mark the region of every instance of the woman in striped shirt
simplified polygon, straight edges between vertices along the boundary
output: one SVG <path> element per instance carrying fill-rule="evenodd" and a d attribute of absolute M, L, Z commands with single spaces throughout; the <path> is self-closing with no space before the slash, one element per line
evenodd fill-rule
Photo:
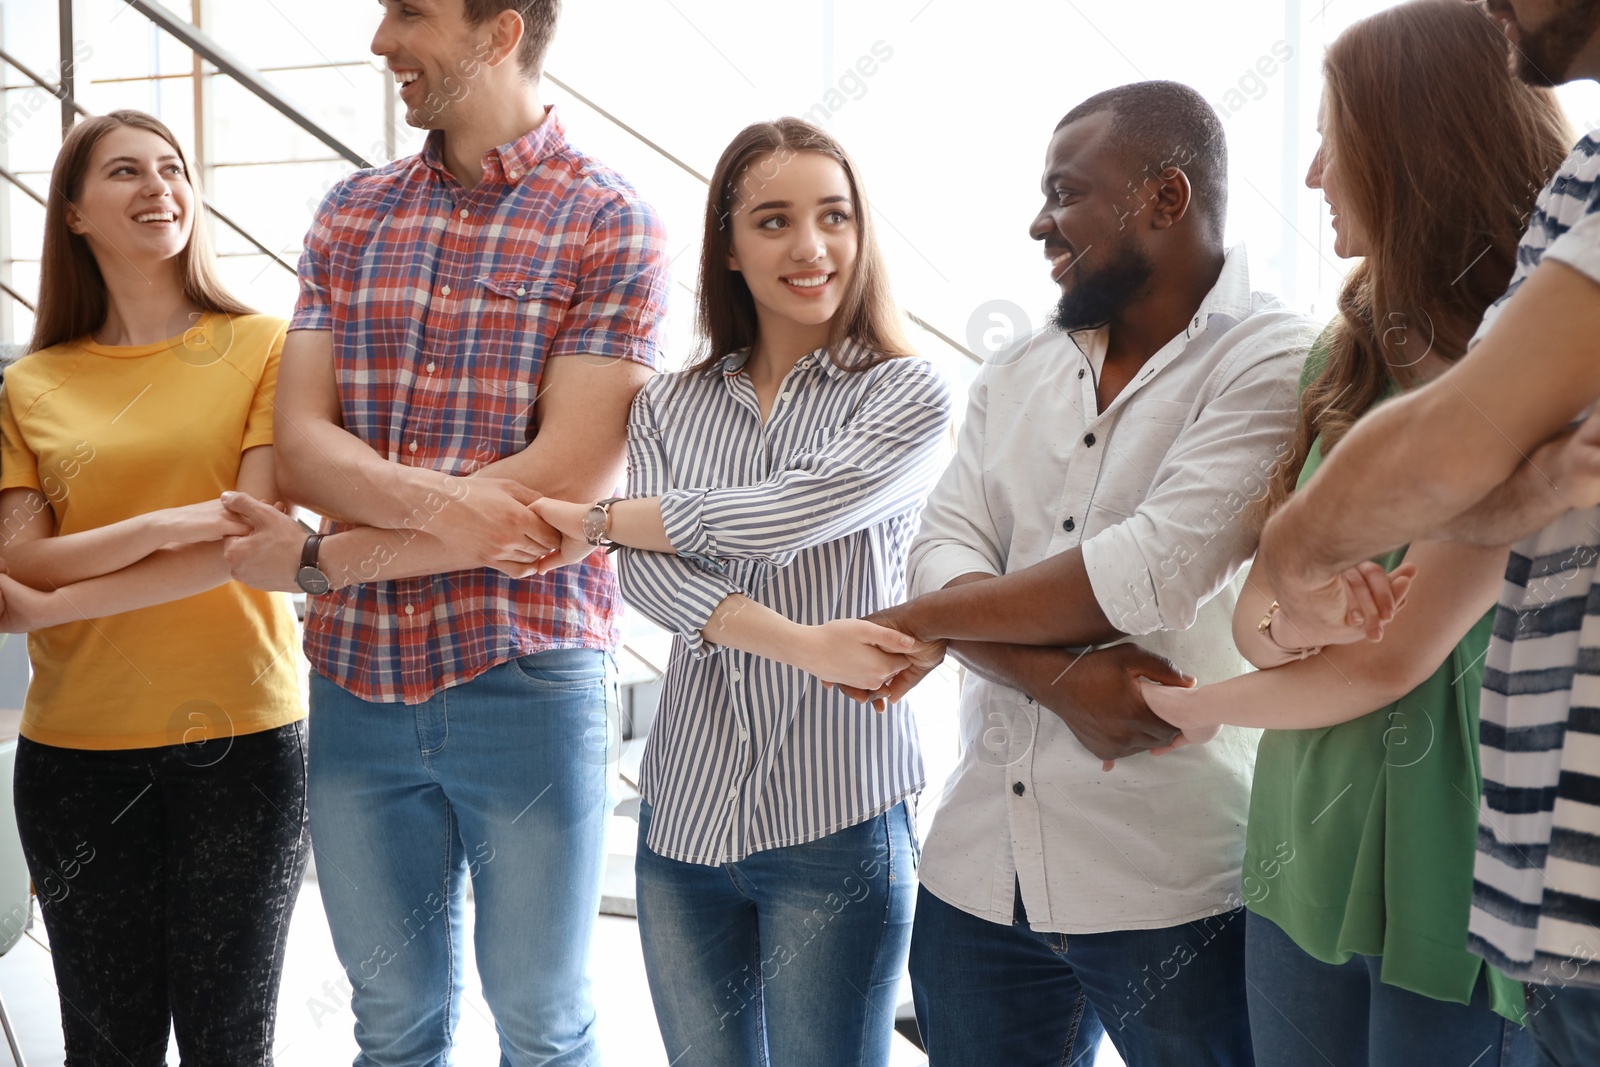
<path fill-rule="evenodd" d="M 621 587 L 632 605 L 676 634 L 657 719 L 644 758 L 637 872 L 638 911 L 647 971 L 668 1057 L 677 1067 L 886 1063 L 912 917 L 916 847 L 911 806 L 924 781 L 913 718 L 904 702 L 873 711 L 849 700 L 832 683 L 872 689 L 932 651 L 858 618 L 903 600 L 907 550 L 948 438 L 950 396 L 935 368 L 907 354 L 856 168 L 832 136 L 798 119 L 783 119 L 742 130 L 719 161 L 706 214 L 698 310 L 705 355 L 689 369 L 652 380 L 635 401 L 629 427 L 630 499 L 592 505 L 541 499 L 535 507 L 567 540 L 546 566 L 570 562 L 609 542 L 620 546 Z"/>

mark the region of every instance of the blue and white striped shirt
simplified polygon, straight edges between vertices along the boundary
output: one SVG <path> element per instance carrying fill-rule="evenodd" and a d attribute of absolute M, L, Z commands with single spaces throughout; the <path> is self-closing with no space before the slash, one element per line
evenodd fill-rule
<path fill-rule="evenodd" d="M 801 625 L 862 616 L 904 600 L 906 556 L 926 495 L 940 472 L 953 404 L 948 387 L 932 364 L 916 358 L 890 359 L 865 372 L 845 372 L 821 349 L 801 359 L 785 379 L 765 424 L 741 351 L 704 370 L 652 378 L 634 402 L 629 425 L 629 496 L 660 498 L 665 530 L 678 555 L 623 549 L 618 558 L 622 594 L 635 608 L 676 635 L 656 721 L 643 760 L 640 789 L 653 808 L 648 847 L 664 857 L 702 864 L 730 863 L 762 850 L 812 841 L 877 815 L 923 787 L 924 777 L 912 712 L 904 701 L 878 715 L 787 664 L 706 643 L 701 633 L 721 600 L 738 592 Z M 848 362 L 863 355 L 853 346 L 842 355 Z"/>
<path fill-rule="evenodd" d="M 1515 979 L 1539 983 L 1600 985 L 1600 677 L 1600 507 L 1572 511 L 1513 547 L 1485 665 L 1480 713 L 1483 786 L 1469 947 Z M 1477 337 L 1485 335 L 1505 304 L 1544 259 L 1559 260 L 1600 282 L 1600 133 L 1590 133 L 1577 146 L 1542 193 L 1519 248 L 1518 266 L 1508 293 L 1487 314 Z M 1528 352 L 1532 373 L 1538 373 L 1536 352 Z"/>

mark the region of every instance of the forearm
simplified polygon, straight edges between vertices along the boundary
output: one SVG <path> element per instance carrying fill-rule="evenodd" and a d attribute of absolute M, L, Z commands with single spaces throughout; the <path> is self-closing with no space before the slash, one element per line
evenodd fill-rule
<path fill-rule="evenodd" d="M 320 547 L 319 567 L 328 577 L 333 589 L 339 589 L 358 584 L 403 579 L 480 568 L 482 564 L 460 549 L 428 533 L 415 529 L 379 529 L 371 527 L 358 527 L 326 537 Z"/>
<path fill-rule="evenodd" d="M 0 548 L 10 574 L 24 584 L 37 589 L 48 590 L 123 570 L 155 552 L 172 538 L 161 526 L 157 512 L 74 534 L 13 541 Z"/>
<path fill-rule="evenodd" d="M 279 435 L 277 476 L 281 490 L 293 503 L 343 522 L 388 529 L 401 529 L 434 510 L 438 502 L 460 494 L 458 480 L 436 471 L 386 460 L 367 444 L 334 423 L 312 419 L 297 424 L 280 422 L 280 429 L 289 428 Z"/>
<path fill-rule="evenodd" d="M 1548 476 L 1530 461 L 1518 469 L 1515 475 L 1494 489 L 1475 505 L 1443 525 L 1431 538 L 1482 546 L 1509 545 L 1548 525 L 1571 508 Z"/>
<path fill-rule="evenodd" d="M 616 501 L 610 508 L 610 538 L 616 542 L 631 548 L 672 554 L 677 551 L 668 538 L 663 524 L 659 498 L 650 497 Z"/>
<path fill-rule="evenodd" d="M 224 557 L 221 541 L 157 551 L 121 570 L 60 587 L 48 594 L 53 611 L 60 614 L 59 622 L 104 617 L 183 599 L 219 587 L 232 579 Z"/>
<path fill-rule="evenodd" d="M 887 624 L 924 640 L 974 641 L 1041 646 L 1082 647 L 1120 639 L 1126 636 L 1110 624 L 1097 600 L 1087 574 L 1080 549 L 1074 548 L 1020 571 L 1001 576 L 965 575 L 941 589 L 881 613 Z"/>
<path fill-rule="evenodd" d="M 809 627 L 794 622 L 739 593 L 725 598 L 718 606 L 702 630 L 702 637 L 708 643 L 764 657 L 805 669 Z"/>
<path fill-rule="evenodd" d="M 1022 664 L 1017 645 L 999 643 L 960 640 L 949 642 L 948 653 L 968 670 L 989 682 L 1018 690 L 1036 698 L 1029 688 L 1030 680 Z"/>

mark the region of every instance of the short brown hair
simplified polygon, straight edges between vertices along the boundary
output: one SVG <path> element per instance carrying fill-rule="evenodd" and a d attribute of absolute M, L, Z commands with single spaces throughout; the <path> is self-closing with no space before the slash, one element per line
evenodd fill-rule
<path fill-rule="evenodd" d="M 560 13 L 561 0 L 463 0 L 464 14 L 469 24 L 476 26 L 493 19 L 504 10 L 516 11 L 523 21 L 524 33 L 519 47 L 518 60 L 522 71 L 532 79 L 537 79 L 542 72 L 544 62 L 554 37 Z"/>

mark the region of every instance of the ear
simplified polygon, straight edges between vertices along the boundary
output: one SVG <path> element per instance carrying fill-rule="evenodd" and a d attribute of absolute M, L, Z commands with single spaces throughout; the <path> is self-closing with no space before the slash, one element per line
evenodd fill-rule
<path fill-rule="evenodd" d="M 484 61 L 488 66 L 497 66 L 508 59 L 517 62 L 517 52 L 525 32 L 525 25 L 521 16 L 514 9 L 506 8 L 499 12 L 491 23 L 488 44 L 488 54 Z"/>
<path fill-rule="evenodd" d="M 1152 210 L 1152 228 L 1165 229 L 1174 226 L 1185 217 L 1192 203 L 1192 190 L 1188 178 L 1181 168 L 1170 165 L 1156 177 L 1155 197 L 1150 206 Z"/>
<path fill-rule="evenodd" d="M 76 207 L 69 203 L 66 209 L 66 224 L 70 232 L 80 235 L 84 235 L 89 227 Z"/>
<path fill-rule="evenodd" d="M 743 272 L 734 253 L 730 250 L 727 256 L 727 266 L 730 271 L 737 272 Z"/>

